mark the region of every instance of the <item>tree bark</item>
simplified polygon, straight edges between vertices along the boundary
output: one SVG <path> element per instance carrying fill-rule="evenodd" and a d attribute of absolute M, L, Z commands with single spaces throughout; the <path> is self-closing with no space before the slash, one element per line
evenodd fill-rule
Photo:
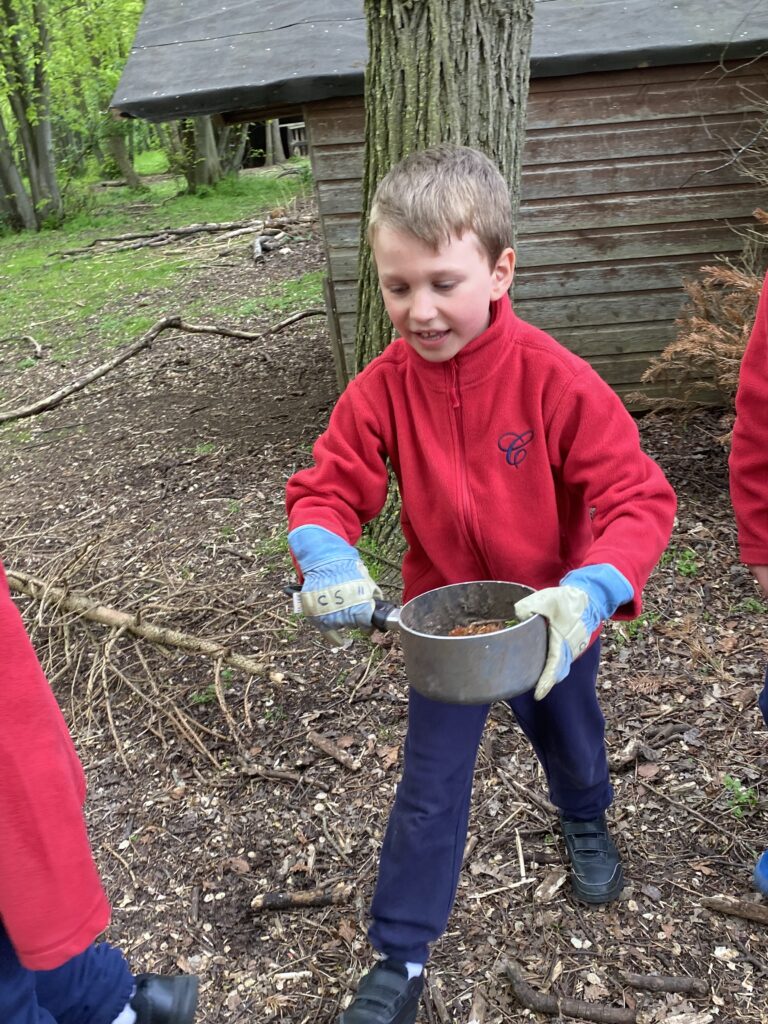
<path fill-rule="evenodd" d="M 37 0 L 32 4 L 31 32 L 22 33 L 17 12 L 8 0 L 0 0 L 0 12 L 7 28 L 17 31 L 6 31 L 3 51 L 0 55 L 8 85 L 7 98 L 16 123 L 24 159 L 37 226 L 47 217 L 61 218 L 62 213 L 62 201 L 57 179 L 51 129 L 48 79 L 46 68 L 48 57 L 48 39 L 43 1 Z M 29 39 L 28 52 L 21 52 L 21 39 Z"/>
<path fill-rule="evenodd" d="M 34 0 L 32 7 L 36 33 L 35 59 L 33 77 L 36 117 L 33 133 L 38 167 L 44 194 L 42 207 L 39 212 L 42 219 L 52 217 L 59 221 L 63 216 L 63 203 L 58 183 L 52 134 L 50 92 L 47 70 L 50 51 L 44 0 Z"/>
<path fill-rule="evenodd" d="M 137 189 L 141 188 L 142 183 L 132 164 L 126 145 L 124 135 L 117 133 L 110 133 L 107 137 L 108 149 L 120 172 L 130 188 Z"/>
<path fill-rule="evenodd" d="M 360 370 L 391 341 L 391 328 L 379 290 L 375 268 L 365 234 L 368 211 L 376 186 L 384 174 L 408 153 L 444 141 L 479 148 L 496 162 L 509 185 L 515 212 L 519 199 L 520 175 L 529 75 L 529 58 L 534 0 L 389 0 L 365 0 L 370 59 L 366 71 L 366 144 L 356 343 L 356 370 Z"/>
<path fill-rule="evenodd" d="M 272 146 L 273 160 L 274 164 L 281 164 L 285 162 L 287 158 L 283 144 L 279 121 L 279 119 L 272 119 L 269 123 L 270 130 L 272 135 Z"/>
<path fill-rule="evenodd" d="M 24 229 L 37 230 L 39 226 L 32 202 L 25 188 L 18 168 L 16 164 L 4 122 L 0 112 L 0 191 L 2 192 L 3 204 L 11 228 L 16 231 Z"/>
<path fill-rule="evenodd" d="M 206 115 L 194 118 L 195 172 L 195 182 L 198 187 L 213 185 L 221 179 L 222 175 L 213 125 L 211 117 Z"/>

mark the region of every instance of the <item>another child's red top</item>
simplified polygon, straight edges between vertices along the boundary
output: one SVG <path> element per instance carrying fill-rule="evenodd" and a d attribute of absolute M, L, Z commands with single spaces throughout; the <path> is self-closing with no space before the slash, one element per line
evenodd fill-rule
<path fill-rule="evenodd" d="M 763 284 L 755 322 L 741 364 L 736 403 L 736 414 L 729 465 L 730 471 L 730 490 L 738 531 L 738 543 L 742 561 L 749 565 L 768 565 L 768 275 Z"/>
<path fill-rule="evenodd" d="M 611 563 L 630 581 L 635 598 L 618 612 L 619 617 L 636 617 L 647 577 L 669 540 L 676 504 L 674 493 L 659 467 L 641 451 L 636 425 L 618 397 L 589 365 L 542 331 L 517 318 L 506 296 L 493 304 L 490 327 L 446 363 L 428 363 L 401 339 L 395 340 L 350 383 L 336 404 L 328 428 L 314 446 L 314 466 L 294 474 L 287 486 L 290 529 L 309 523 L 325 527 L 353 544 L 359 539 L 362 525 L 379 514 L 387 493 L 387 458 L 395 471 L 402 496 L 402 527 L 408 546 L 403 566 L 406 600 L 437 586 L 479 579 L 513 580 L 537 589 L 556 585 L 567 571 L 588 564 Z"/>
<path fill-rule="evenodd" d="M 83 814 L 86 787 L 83 771 L 64 720 L 24 628 L 19 612 L 11 599 L 4 571 L 0 564 L 0 918 L 22 964 L 33 970 L 53 969 L 84 950 L 108 924 L 110 909 L 92 857 Z"/>

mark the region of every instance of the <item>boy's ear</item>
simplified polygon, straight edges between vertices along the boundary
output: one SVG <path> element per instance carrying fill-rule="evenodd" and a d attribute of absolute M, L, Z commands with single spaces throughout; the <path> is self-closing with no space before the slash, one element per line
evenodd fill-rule
<path fill-rule="evenodd" d="M 514 274 L 515 260 L 515 254 L 513 249 L 508 247 L 502 252 L 493 269 L 492 276 L 493 278 L 491 299 L 495 300 L 499 298 L 508 291 L 511 286 Z"/>

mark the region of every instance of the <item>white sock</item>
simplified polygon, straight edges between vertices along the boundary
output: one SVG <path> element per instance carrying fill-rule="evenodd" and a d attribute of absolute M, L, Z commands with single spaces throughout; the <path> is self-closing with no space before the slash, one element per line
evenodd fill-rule
<path fill-rule="evenodd" d="M 422 974 L 424 965 L 420 963 L 412 962 L 405 962 L 404 965 L 407 971 L 408 976 L 408 980 L 418 977 Z M 388 955 L 383 955 L 383 960 L 389 959 Z"/>
<path fill-rule="evenodd" d="M 136 1024 L 137 1018 L 136 1012 L 132 1008 L 129 1002 L 111 1024 Z"/>

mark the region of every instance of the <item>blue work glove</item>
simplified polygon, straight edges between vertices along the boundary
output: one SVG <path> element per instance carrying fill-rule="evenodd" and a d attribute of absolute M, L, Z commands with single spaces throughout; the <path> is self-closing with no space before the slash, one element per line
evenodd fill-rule
<path fill-rule="evenodd" d="M 303 525 L 289 532 L 287 541 L 304 577 L 300 598 L 303 612 L 315 626 L 337 643 L 342 642 L 336 631 L 343 628 L 358 628 L 370 631 L 375 598 L 381 599 L 382 593 L 370 576 L 357 550 L 333 532 L 315 525 Z"/>
<path fill-rule="evenodd" d="M 515 614 L 521 621 L 539 613 L 549 620 L 547 660 L 534 692 L 535 699 L 540 700 L 560 681 L 568 675 L 573 660 L 585 651 L 592 635 L 603 620 L 612 616 L 618 607 L 632 599 L 634 591 L 628 580 L 611 564 L 598 564 L 571 571 L 560 581 L 560 586 L 540 590 L 518 601 L 515 606 Z"/>

